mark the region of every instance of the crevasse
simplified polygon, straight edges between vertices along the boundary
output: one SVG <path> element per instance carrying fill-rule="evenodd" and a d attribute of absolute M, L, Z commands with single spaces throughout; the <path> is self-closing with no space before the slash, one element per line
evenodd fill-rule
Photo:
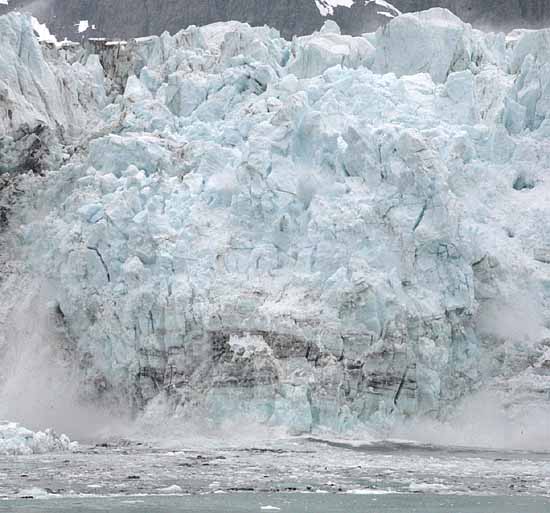
<path fill-rule="evenodd" d="M 0 167 L 22 192 L 11 205 L 4 237 L 16 237 L 21 274 L 47 278 L 52 309 L 62 328 L 72 358 L 80 364 L 83 394 L 90 400 L 115 400 L 136 412 L 161 405 L 165 414 L 186 417 L 200 415 L 216 423 L 245 418 L 302 432 L 323 428 L 339 431 L 356 430 L 414 416 L 448 417 L 459 400 L 480 389 L 492 389 L 515 416 L 529 408 L 547 408 L 550 394 L 549 302 L 550 298 L 550 234 L 546 221 L 550 214 L 550 121 L 550 45 L 547 31 L 517 31 L 509 35 L 479 32 L 442 8 L 396 17 L 376 33 L 357 37 L 341 35 L 337 25 L 328 21 L 318 33 L 286 41 L 273 29 L 230 22 L 186 29 L 176 34 L 115 43 L 90 40 L 81 47 L 51 48 L 36 41 L 28 17 L 12 14 L 0 18 Z M 15 287 L 10 274 L 1 287 Z"/>

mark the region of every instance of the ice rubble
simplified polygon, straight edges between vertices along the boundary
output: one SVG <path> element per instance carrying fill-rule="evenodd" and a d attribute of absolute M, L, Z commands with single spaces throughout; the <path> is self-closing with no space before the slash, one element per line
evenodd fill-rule
<path fill-rule="evenodd" d="M 49 452 L 68 451 L 76 450 L 78 446 L 75 442 L 71 442 L 66 435 L 57 435 L 53 430 L 49 429 L 43 432 L 42 431 L 34 432 L 15 423 L 11 422 L 0 422 L 0 455 L 18 455 L 41 454 Z"/>
<path fill-rule="evenodd" d="M 52 166 L 44 179 L 27 175 L 19 186 L 29 193 L 11 222 L 28 254 L 26 262 L 48 277 L 75 357 L 80 359 L 86 386 L 102 397 L 114 395 L 139 410 L 148 404 L 176 415 L 191 416 L 198 411 L 216 421 L 247 417 L 302 432 L 319 427 L 342 430 L 382 424 L 401 415 L 447 416 L 458 400 L 479 387 L 494 388 L 510 408 L 521 402 L 542 409 L 550 393 L 549 321 L 550 189 L 549 98 L 550 48 L 545 31 L 526 32 L 513 39 L 472 29 L 446 10 L 436 9 L 397 17 L 376 33 L 358 37 L 343 36 L 331 21 L 319 33 L 285 42 L 274 30 L 235 23 L 217 24 L 110 46 L 94 40 L 81 49 L 58 51 L 38 47 L 27 18 L 11 14 L 0 19 L 2 109 L 12 108 L 12 117 L 0 116 L 0 134 L 12 144 L 17 126 L 44 124 L 67 152 L 64 165 Z M 498 329 L 504 319 L 511 330 Z"/>

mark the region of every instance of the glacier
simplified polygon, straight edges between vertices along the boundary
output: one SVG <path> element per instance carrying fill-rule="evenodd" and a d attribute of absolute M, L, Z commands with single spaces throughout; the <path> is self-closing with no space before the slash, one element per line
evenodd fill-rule
<path fill-rule="evenodd" d="M 56 344 L 78 367 L 82 400 L 110 403 L 134 415 L 206 419 L 214 425 L 247 420 L 303 434 L 317 430 L 353 432 L 386 428 L 412 418 L 450 419 L 462 400 L 484 391 L 510 417 L 527 424 L 533 412 L 550 417 L 550 185 L 550 45 L 547 30 L 486 33 L 472 28 L 445 9 L 398 15 L 376 32 L 357 37 L 342 35 L 336 23 L 328 20 L 319 32 L 287 41 L 276 30 L 233 22 L 186 28 L 178 33 L 114 42 L 93 38 L 79 45 L 39 43 L 28 16 L 12 13 L 0 18 L 0 123 L 2 318 L 0 348 L 14 352 L 14 324 L 23 303 L 44 310 L 53 320 Z M 40 289 L 46 301 L 28 301 Z M 0 375 L 0 399 L 7 381 Z"/>

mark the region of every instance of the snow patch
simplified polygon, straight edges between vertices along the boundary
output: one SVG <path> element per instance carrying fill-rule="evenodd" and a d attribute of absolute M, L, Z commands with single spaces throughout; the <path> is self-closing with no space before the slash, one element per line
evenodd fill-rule
<path fill-rule="evenodd" d="M 37 36 L 39 41 L 51 44 L 57 44 L 58 42 L 56 36 L 52 35 L 49 29 L 45 23 L 40 23 L 36 17 L 31 17 L 33 29 Z"/>
<path fill-rule="evenodd" d="M 386 11 L 377 11 L 377 14 L 385 16 L 391 18 L 402 14 L 403 13 L 392 4 L 384 0 L 365 0 L 365 5 L 374 4 L 380 7 L 387 9 Z"/>
<path fill-rule="evenodd" d="M 82 33 L 86 31 L 87 31 L 90 26 L 88 20 L 81 20 L 77 25 L 77 27 L 78 33 Z"/>
<path fill-rule="evenodd" d="M 356 0 L 314 0 L 322 16 L 334 15 L 335 8 L 340 7 L 345 7 L 349 8 L 353 6 Z M 397 16 L 403 13 L 390 3 L 384 0 L 364 0 L 364 5 L 374 4 L 385 9 L 383 10 L 377 11 L 377 14 L 390 18 Z"/>
<path fill-rule="evenodd" d="M 355 0 L 315 0 L 317 6 L 320 12 L 324 16 L 333 15 L 336 7 L 342 6 L 350 8 L 354 4 Z"/>

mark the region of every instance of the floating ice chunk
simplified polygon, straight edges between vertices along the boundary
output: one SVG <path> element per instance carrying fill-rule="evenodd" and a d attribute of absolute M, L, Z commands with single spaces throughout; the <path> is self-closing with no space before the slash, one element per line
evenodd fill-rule
<path fill-rule="evenodd" d="M 440 483 L 411 483 L 409 486 L 409 490 L 412 492 L 432 493 L 445 492 L 447 493 L 452 489 L 448 486 Z"/>
<path fill-rule="evenodd" d="M 376 489 L 364 488 L 362 489 L 353 489 L 349 490 L 346 492 L 347 494 L 358 495 L 383 495 L 395 493 L 390 490 L 382 490 Z"/>
<path fill-rule="evenodd" d="M 36 453 L 39 454 L 50 452 L 67 451 L 77 450 L 78 446 L 75 442 L 71 442 L 66 435 L 57 435 L 53 430 L 49 429 L 43 431 L 33 432 L 12 422 L 0 422 L 0 455 L 23 455 Z"/>
<path fill-rule="evenodd" d="M 33 488 L 28 488 L 20 489 L 17 496 L 26 498 L 30 497 L 34 498 L 45 497 L 50 493 L 48 491 L 42 488 L 36 487 L 31 487 Z"/>
<path fill-rule="evenodd" d="M 174 484 L 157 490 L 158 492 L 166 494 L 178 494 L 182 493 L 183 489 L 178 485 Z"/>

